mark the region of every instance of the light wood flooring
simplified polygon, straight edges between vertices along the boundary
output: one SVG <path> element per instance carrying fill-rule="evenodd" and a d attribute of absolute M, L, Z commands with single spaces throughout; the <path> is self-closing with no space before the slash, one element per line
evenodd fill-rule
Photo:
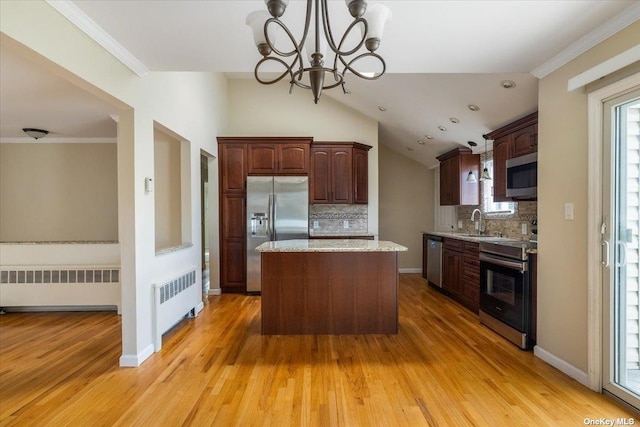
<path fill-rule="evenodd" d="M 235 426 L 423 426 L 582 426 L 585 419 L 633 417 L 632 413 L 574 381 L 537 358 L 521 350 L 478 323 L 478 317 L 428 287 L 420 275 L 400 275 L 400 329 L 398 335 L 319 336 L 260 336 L 260 297 L 229 294 L 211 298 L 198 318 L 186 320 L 164 336 L 163 349 L 138 368 L 119 368 L 120 344 L 120 319 L 115 313 L 10 313 L 0 317 L 0 426 L 39 426 Z"/>

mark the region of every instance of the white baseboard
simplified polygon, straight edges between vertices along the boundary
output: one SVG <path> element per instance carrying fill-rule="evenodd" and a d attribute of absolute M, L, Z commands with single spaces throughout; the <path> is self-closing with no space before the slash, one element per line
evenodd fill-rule
<path fill-rule="evenodd" d="M 414 273 L 422 273 L 422 268 L 400 268 L 399 271 L 399 273 L 405 273 L 409 274 Z"/>
<path fill-rule="evenodd" d="M 120 356 L 119 363 L 120 367 L 138 367 L 148 358 L 154 353 L 154 348 L 153 344 L 151 344 L 136 355 L 124 354 Z"/>
<path fill-rule="evenodd" d="M 588 374 L 581 370 L 537 345 L 534 348 L 534 355 L 577 381 L 587 387 L 589 386 Z"/>
<path fill-rule="evenodd" d="M 219 288 L 215 289 L 211 289 L 208 291 L 208 295 L 221 295 L 221 289 Z"/>

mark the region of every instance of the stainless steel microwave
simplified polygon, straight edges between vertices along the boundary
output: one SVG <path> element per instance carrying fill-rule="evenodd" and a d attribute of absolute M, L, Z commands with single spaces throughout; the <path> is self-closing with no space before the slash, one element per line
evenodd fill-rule
<path fill-rule="evenodd" d="M 506 196 L 517 199 L 537 199 L 537 152 L 510 159 L 506 161 Z"/>

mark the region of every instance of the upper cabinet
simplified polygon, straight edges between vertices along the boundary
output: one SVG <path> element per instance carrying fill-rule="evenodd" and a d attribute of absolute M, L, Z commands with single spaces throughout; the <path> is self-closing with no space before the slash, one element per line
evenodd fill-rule
<path fill-rule="evenodd" d="M 480 154 L 473 154 L 469 148 L 460 147 L 450 151 L 436 158 L 440 161 L 440 205 L 478 205 L 480 202 L 480 189 L 478 180 L 480 169 Z M 476 182 L 467 182 L 467 177 L 470 171 L 476 176 Z"/>
<path fill-rule="evenodd" d="M 309 151 L 311 139 L 289 138 L 252 138 L 247 145 L 248 149 L 248 175 L 304 175 L 309 173 Z"/>
<path fill-rule="evenodd" d="M 506 161 L 513 158 L 537 152 L 538 144 L 538 113 L 535 112 L 488 134 L 482 136 L 486 139 L 493 140 L 493 196 L 495 202 L 511 201 L 511 198 L 506 197 Z"/>
<path fill-rule="evenodd" d="M 348 204 L 359 203 L 364 204 L 368 203 L 368 150 L 372 147 L 356 143 L 314 143 L 311 148 L 310 199 L 311 204 Z"/>

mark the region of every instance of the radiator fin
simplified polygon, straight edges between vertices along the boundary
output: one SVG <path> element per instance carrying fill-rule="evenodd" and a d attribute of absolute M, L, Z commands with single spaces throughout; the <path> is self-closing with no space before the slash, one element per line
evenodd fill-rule
<path fill-rule="evenodd" d="M 107 269 L 103 268 L 97 269 L 47 269 L 39 268 L 37 269 L 6 269 L 0 270 L 0 284 L 47 284 L 70 283 L 119 283 L 120 269 Z"/>

